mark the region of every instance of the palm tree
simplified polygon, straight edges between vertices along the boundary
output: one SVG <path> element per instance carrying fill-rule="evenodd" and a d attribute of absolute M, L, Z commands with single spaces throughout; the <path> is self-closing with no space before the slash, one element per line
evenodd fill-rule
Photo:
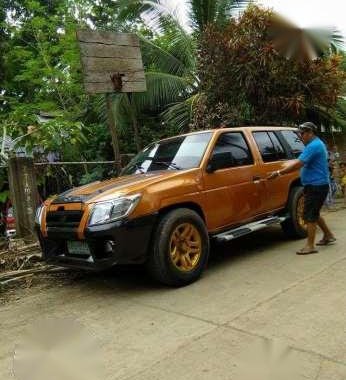
<path fill-rule="evenodd" d="M 243 9 L 248 5 L 249 0 L 186 0 L 187 12 L 188 17 L 184 20 L 178 12 L 168 6 L 169 0 L 118 0 L 118 19 L 120 23 L 129 22 L 135 25 L 138 21 L 146 23 L 153 32 L 154 38 L 150 39 L 143 35 L 139 34 L 141 42 L 144 62 L 146 71 L 147 92 L 143 93 L 123 94 L 114 95 L 115 113 L 118 126 L 125 128 L 130 123 L 132 127 L 137 150 L 141 148 L 139 134 L 138 117 L 143 111 L 149 109 L 161 114 L 164 123 L 171 123 L 183 130 L 188 130 L 192 118 L 194 107 L 202 95 L 199 90 L 200 83 L 197 73 L 198 41 L 205 28 L 212 23 L 221 26 L 227 23 L 234 13 Z M 326 47 L 335 49 L 339 38 L 339 34 L 331 34 L 327 40 L 325 33 L 319 40 L 318 34 L 310 31 L 302 31 L 309 36 L 309 41 L 314 41 L 314 47 L 317 55 L 325 53 Z"/>
<path fill-rule="evenodd" d="M 135 22 L 140 19 L 146 21 L 150 29 L 154 31 L 155 38 L 151 39 L 139 34 L 141 40 L 144 62 L 146 69 L 147 93 L 121 94 L 115 95 L 115 106 L 118 125 L 124 125 L 129 118 L 132 122 L 133 130 L 137 149 L 140 148 L 138 125 L 138 115 L 145 109 L 151 109 L 162 113 L 164 123 L 173 123 L 182 130 L 187 130 L 192 117 L 192 110 L 199 96 L 199 80 L 196 74 L 199 37 L 207 25 L 214 23 L 221 25 L 227 22 L 234 11 L 243 8 L 249 1 L 223 0 L 187 0 L 188 17 L 185 21 L 179 16 L 178 12 L 168 6 L 168 2 L 163 0 L 148 1 L 144 0 L 120 0 L 118 4 L 119 8 L 119 20 L 122 22 L 131 20 Z"/>

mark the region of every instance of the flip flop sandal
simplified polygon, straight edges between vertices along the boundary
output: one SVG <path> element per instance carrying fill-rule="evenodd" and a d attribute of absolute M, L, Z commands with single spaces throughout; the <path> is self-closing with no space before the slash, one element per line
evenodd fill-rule
<path fill-rule="evenodd" d="M 295 253 L 298 255 L 305 255 L 318 253 L 318 250 L 314 249 L 306 251 L 307 250 L 301 249 Z"/>
<path fill-rule="evenodd" d="M 335 242 L 336 240 L 336 238 L 331 238 L 329 239 L 322 239 L 317 243 L 315 244 L 319 246 L 324 246 L 329 245 Z"/>

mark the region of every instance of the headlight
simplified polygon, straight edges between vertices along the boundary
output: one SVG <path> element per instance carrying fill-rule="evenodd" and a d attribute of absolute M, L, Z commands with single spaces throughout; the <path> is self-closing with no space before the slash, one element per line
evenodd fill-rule
<path fill-rule="evenodd" d="M 137 193 L 136 195 L 123 197 L 119 198 L 109 201 L 97 203 L 94 206 L 92 210 L 88 225 L 90 226 L 93 225 L 107 223 L 121 219 L 127 216 L 132 212 L 139 202 L 141 195 Z"/>
<path fill-rule="evenodd" d="M 43 212 L 44 206 L 42 205 L 38 207 L 36 211 L 35 218 L 35 224 L 37 224 L 41 225 L 41 223 Z"/>

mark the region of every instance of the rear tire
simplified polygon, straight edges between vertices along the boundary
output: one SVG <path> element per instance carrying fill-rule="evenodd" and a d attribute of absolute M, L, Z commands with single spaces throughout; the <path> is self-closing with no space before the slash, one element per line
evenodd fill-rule
<path fill-rule="evenodd" d="M 201 275 L 207 263 L 209 254 L 209 239 L 207 230 L 203 220 L 195 211 L 185 208 L 180 208 L 169 212 L 161 217 L 156 228 L 151 251 L 147 263 L 148 270 L 154 279 L 164 284 L 172 286 L 185 286 L 197 280 Z"/>
<path fill-rule="evenodd" d="M 287 236 L 291 238 L 306 238 L 307 234 L 307 230 L 304 226 L 303 215 L 303 199 L 304 201 L 303 187 L 299 186 L 300 187 L 293 187 L 290 192 L 287 205 L 287 209 L 289 216 L 285 221 L 281 223 L 282 229 Z"/>

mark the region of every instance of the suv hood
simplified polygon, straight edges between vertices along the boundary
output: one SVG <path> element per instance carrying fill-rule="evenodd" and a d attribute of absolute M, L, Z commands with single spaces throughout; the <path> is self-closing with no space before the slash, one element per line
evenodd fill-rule
<path fill-rule="evenodd" d="M 162 180 L 168 178 L 179 176 L 186 171 L 174 171 L 166 170 L 164 171 L 157 171 L 149 173 L 129 175 L 108 180 L 95 182 L 79 187 L 71 189 L 57 196 L 52 202 L 53 204 L 62 203 L 91 203 L 99 201 L 104 201 L 115 198 L 122 195 L 131 194 L 141 191 L 144 187 Z"/>

